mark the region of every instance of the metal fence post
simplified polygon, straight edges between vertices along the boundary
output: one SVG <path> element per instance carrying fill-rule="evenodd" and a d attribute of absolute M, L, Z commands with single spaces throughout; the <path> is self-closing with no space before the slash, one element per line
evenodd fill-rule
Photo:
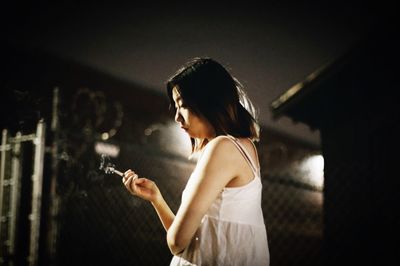
<path fill-rule="evenodd" d="M 22 136 L 21 132 L 18 132 L 15 137 L 15 141 L 12 146 L 11 175 L 11 183 L 10 181 L 11 189 L 10 201 L 9 230 L 9 244 L 8 248 L 9 254 L 14 255 L 16 251 L 15 249 L 16 233 L 19 214 L 20 193 L 21 173 L 21 163 L 20 159 L 21 147 L 21 136 Z"/>
<path fill-rule="evenodd" d="M 49 195 L 50 200 L 49 207 L 48 235 L 47 249 L 49 260 L 52 265 L 55 264 L 57 248 L 58 230 L 59 232 L 58 223 L 58 216 L 59 212 L 60 198 L 57 192 L 57 180 L 59 172 L 58 171 L 59 160 L 58 156 L 59 150 L 59 132 L 60 128 L 59 115 L 59 88 L 55 87 L 53 91 L 52 115 L 51 128 L 52 137 L 51 146 L 51 167 L 52 171 L 51 174 Z"/>
<path fill-rule="evenodd" d="M 7 130 L 3 128 L 2 135 L 2 139 L 0 149 L 1 153 L 0 168 L 0 239 L 3 233 L 3 229 L 2 225 L 6 220 L 7 219 L 3 219 L 3 201 L 4 193 L 5 173 L 6 154 L 7 136 Z M 0 261 L 1 265 L 4 261 L 2 253 L 0 256 Z"/>
<path fill-rule="evenodd" d="M 40 219 L 42 194 L 43 176 L 44 155 L 45 151 L 45 124 L 43 120 L 40 120 L 37 126 L 36 137 L 34 140 L 35 149 L 34 162 L 34 172 L 32 176 L 32 210 L 30 216 L 31 224 L 30 237 L 29 254 L 28 261 L 30 266 L 38 265 L 39 238 L 40 234 Z"/>

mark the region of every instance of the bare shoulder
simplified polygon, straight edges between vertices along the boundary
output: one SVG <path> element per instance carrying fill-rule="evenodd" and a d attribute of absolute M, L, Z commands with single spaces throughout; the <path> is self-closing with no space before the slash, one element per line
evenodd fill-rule
<path fill-rule="evenodd" d="M 233 140 L 226 136 L 218 136 L 210 141 L 206 146 L 202 156 L 198 164 L 198 170 L 201 170 L 207 177 L 220 179 L 224 181 L 223 185 L 232 187 L 247 184 L 249 181 L 249 177 L 253 177 L 252 170 L 249 164 L 246 160 Z M 243 139 L 237 139 L 237 141 L 241 141 L 242 145 L 247 140 Z M 246 145 L 252 145 L 249 141 Z"/>
<path fill-rule="evenodd" d="M 238 159 L 238 155 L 237 150 L 233 141 L 226 136 L 218 136 L 212 140 L 205 146 L 203 154 L 202 159 L 206 162 L 214 164 L 228 163 L 232 163 Z"/>
<path fill-rule="evenodd" d="M 218 136 L 210 141 L 205 147 L 202 155 L 196 167 L 195 172 L 202 176 L 204 175 L 206 179 L 210 178 L 211 179 L 219 180 L 222 182 L 221 185 L 223 187 L 238 174 L 238 167 L 241 166 L 241 159 L 236 147 L 232 140 L 225 136 Z"/>
<path fill-rule="evenodd" d="M 234 150 L 235 150 L 235 146 L 231 140 L 226 136 L 217 136 L 217 137 L 213 139 L 206 145 L 205 149 L 209 151 L 210 152 L 217 153 L 221 153 L 230 152 Z"/>

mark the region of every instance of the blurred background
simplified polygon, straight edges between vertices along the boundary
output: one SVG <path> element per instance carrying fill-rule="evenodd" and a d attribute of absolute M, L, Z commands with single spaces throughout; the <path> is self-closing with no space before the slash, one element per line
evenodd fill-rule
<path fill-rule="evenodd" d="M 182 191 L 196 161 L 189 160 L 190 142 L 185 133 L 176 126 L 169 108 L 164 83 L 183 63 L 196 56 L 210 56 L 225 65 L 243 84 L 258 110 L 262 131 L 260 140 L 257 144 L 262 169 L 263 193 L 262 203 L 271 253 L 271 265 L 334 265 L 350 255 L 367 265 L 384 265 L 399 248 L 382 245 L 377 250 L 373 243 L 379 243 L 396 231 L 398 219 L 392 215 L 397 199 L 391 172 L 394 167 L 388 148 L 398 146 L 397 106 L 391 94 L 396 75 L 393 67 L 398 59 L 396 36 L 392 23 L 391 8 L 384 3 L 374 7 L 359 2 L 295 3 L 276 2 L 236 4 L 225 2 L 206 2 L 197 3 L 151 4 L 45 3 L 4 5 L 2 12 L 0 126 L 2 130 L 0 186 L 0 265 L 168 265 L 172 257 L 166 244 L 165 232 L 151 205 L 130 195 L 122 185 L 119 175 L 105 173 L 100 168 L 102 154 L 106 154 L 115 168 L 121 171 L 131 168 L 141 175 L 156 181 L 174 212 L 178 208 Z M 378 236 L 371 233 L 377 226 L 386 234 Z"/>

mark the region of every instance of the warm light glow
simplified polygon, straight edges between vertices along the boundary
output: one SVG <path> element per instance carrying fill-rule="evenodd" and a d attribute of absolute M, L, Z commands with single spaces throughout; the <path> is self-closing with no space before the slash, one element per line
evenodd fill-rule
<path fill-rule="evenodd" d="M 154 134 L 158 138 L 158 142 L 160 146 L 161 150 L 162 150 L 168 153 L 172 153 L 187 158 L 190 156 L 191 150 L 191 146 L 190 139 L 187 133 L 179 127 L 177 123 L 173 122 L 169 122 L 165 124 L 160 123 L 156 123 L 152 125 L 144 130 L 144 135 L 150 139 L 151 139 Z"/>
<path fill-rule="evenodd" d="M 171 145 L 169 148 L 178 154 L 183 156 L 185 157 L 189 157 L 191 150 L 191 145 L 189 136 L 184 130 L 179 127 L 177 123 L 173 122 L 172 122 L 167 125 L 167 130 L 166 134 L 169 138 L 169 142 Z"/>
<path fill-rule="evenodd" d="M 107 140 L 109 139 L 109 134 L 106 132 L 102 133 L 101 136 L 102 140 L 106 141 Z"/>
<path fill-rule="evenodd" d="M 313 186 L 320 188 L 324 187 L 323 186 L 324 180 L 324 159 L 322 155 L 314 155 L 309 157 L 308 157 L 300 164 L 300 168 L 303 173 L 303 178 L 305 178 L 305 181 Z"/>
<path fill-rule="evenodd" d="M 101 142 L 96 142 L 94 148 L 95 148 L 95 152 L 100 155 L 103 154 L 107 155 L 114 158 L 118 157 L 120 151 L 120 147 L 113 144 Z"/>

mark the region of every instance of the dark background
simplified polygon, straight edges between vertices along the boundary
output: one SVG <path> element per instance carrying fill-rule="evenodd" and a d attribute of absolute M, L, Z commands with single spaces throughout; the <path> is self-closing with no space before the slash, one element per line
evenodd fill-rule
<path fill-rule="evenodd" d="M 272 120 L 269 106 L 271 102 L 292 86 L 301 81 L 309 74 L 333 61 L 351 48 L 373 29 L 385 24 L 394 11 L 388 0 L 372 4 L 364 1 L 306 1 L 302 2 L 280 1 L 255 1 L 236 3 L 229 1 L 217 1 L 154 3 L 104 2 L 100 3 L 93 1 L 52 3 L 44 1 L 35 3 L 5 4 L 2 8 L 2 42 L 50 53 L 96 69 L 122 80 L 139 84 L 141 87 L 164 94 L 164 81 L 171 75 L 185 62 L 194 56 L 211 56 L 227 66 L 236 77 L 240 80 L 259 109 L 260 120 L 264 126 L 292 136 L 316 145 L 320 144 L 319 132 L 314 132 L 302 123 L 295 124 L 285 117 L 276 121 Z"/>
<path fill-rule="evenodd" d="M 321 155 L 321 143 L 319 131 L 285 117 L 273 121 L 270 110 L 270 102 L 311 73 L 342 55 L 371 32 L 391 22 L 391 7 L 382 2 L 373 6 L 360 2 L 302 3 L 292 4 L 279 2 L 240 4 L 203 2 L 196 4 L 136 4 L 64 3 L 6 4 L 1 11 L 2 41 L 0 123 L 2 129 L 7 128 L 10 135 L 35 133 L 38 120 L 44 119 L 47 126 L 40 247 L 38 257 L 40 265 L 168 265 L 171 257 L 165 242 L 165 234 L 151 205 L 132 197 L 121 185 L 119 177 L 105 174 L 98 170 L 99 155 L 94 148 L 97 143 L 111 144 L 120 148 L 120 154 L 112 160 L 120 170 L 131 168 L 157 182 L 174 211 L 179 205 L 181 192 L 194 165 L 187 157 L 187 141 L 180 138 L 168 109 L 163 83 L 182 63 L 194 56 L 211 56 L 225 64 L 244 85 L 260 112 L 262 138 L 258 144 L 263 180 L 263 207 L 271 253 L 271 265 L 322 265 L 322 246 L 324 239 L 324 187 L 316 185 L 308 179 L 309 174 L 301 169 L 302 162 L 309 157 Z M 17 228 L 17 253 L 2 258 L 23 265 L 27 264 L 32 177 L 33 143 L 24 143 L 20 198 L 22 203 Z M 54 88 L 59 90 L 58 128 L 52 129 Z M 341 184 L 331 193 L 339 198 L 341 194 L 358 186 L 355 180 L 347 191 Z M 327 143 L 336 148 L 347 141 L 332 138 Z M 335 173 L 344 167 L 332 164 L 328 171 Z M 332 108 L 341 108 L 340 96 L 332 103 Z M 7 254 L 2 242 L 2 254 Z M 336 247 L 328 246 L 333 254 Z M 347 198 L 352 201 L 353 193 Z M 343 213 L 337 213 L 344 220 Z"/>

